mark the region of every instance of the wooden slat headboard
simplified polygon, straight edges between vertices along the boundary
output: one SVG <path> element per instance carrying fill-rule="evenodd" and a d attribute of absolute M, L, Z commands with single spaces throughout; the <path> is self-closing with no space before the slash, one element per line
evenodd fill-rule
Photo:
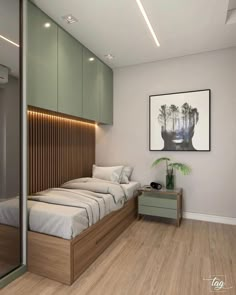
<path fill-rule="evenodd" d="M 28 149 L 29 165 L 28 169 L 29 173 L 28 180 L 28 189 L 30 194 L 53 187 L 59 187 L 62 183 L 75 178 L 91 176 L 92 170 L 92 165 L 95 161 L 95 131 L 96 125 L 92 123 L 84 122 L 59 116 L 48 112 L 43 112 L 30 109 L 28 112 Z"/>

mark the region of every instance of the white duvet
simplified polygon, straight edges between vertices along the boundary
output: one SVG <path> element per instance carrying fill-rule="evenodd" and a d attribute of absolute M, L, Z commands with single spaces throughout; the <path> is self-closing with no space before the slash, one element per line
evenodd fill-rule
<path fill-rule="evenodd" d="M 125 199 L 125 192 L 121 185 L 115 183 L 89 178 L 83 178 L 71 181 L 64 184 L 62 188 L 54 188 L 41 192 L 29 197 L 28 206 L 28 222 L 29 230 L 60 237 L 66 239 L 70 239 L 75 237 L 88 227 L 94 224 L 113 211 L 120 209 L 124 205 Z M 19 201 L 16 197 L 15 199 L 9 200 L 0 204 L 0 223 L 18 227 L 17 218 L 12 218 L 14 214 L 14 209 Z"/>

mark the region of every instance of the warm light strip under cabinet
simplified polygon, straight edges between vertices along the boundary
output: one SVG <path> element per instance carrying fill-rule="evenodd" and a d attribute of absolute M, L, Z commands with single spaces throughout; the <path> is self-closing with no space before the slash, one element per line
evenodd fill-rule
<path fill-rule="evenodd" d="M 41 112 L 39 112 L 28 110 L 28 115 L 42 116 L 48 118 L 48 119 L 57 120 L 61 120 L 69 123 L 69 122 L 77 124 L 81 124 L 88 125 L 92 127 L 96 127 L 97 125 L 97 123 L 91 123 L 78 120 L 66 118 L 61 116 L 59 116 L 48 114 Z"/>

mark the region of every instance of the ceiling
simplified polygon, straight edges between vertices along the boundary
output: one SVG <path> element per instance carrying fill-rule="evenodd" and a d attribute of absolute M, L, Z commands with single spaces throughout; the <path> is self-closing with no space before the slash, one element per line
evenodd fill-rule
<path fill-rule="evenodd" d="M 149 62 L 214 50 L 236 46 L 236 24 L 226 24 L 227 10 L 234 8 L 235 0 L 141 0 L 160 43 L 160 48 L 156 47 L 135 0 L 34 0 L 33 2 L 49 15 L 58 23 L 113 68 Z M 71 14 L 78 19 L 78 23 L 68 25 L 62 20 L 62 16 Z M 111 61 L 106 60 L 103 56 L 110 53 L 116 57 Z"/>
<path fill-rule="evenodd" d="M 19 44 L 19 0 L 0 0 L 0 34 L 18 44 Z M 0 63 L 10 68 L 10 74 L 18 77 L 19 71 L 19 48 L 11 44 L 0 38 Z"/>

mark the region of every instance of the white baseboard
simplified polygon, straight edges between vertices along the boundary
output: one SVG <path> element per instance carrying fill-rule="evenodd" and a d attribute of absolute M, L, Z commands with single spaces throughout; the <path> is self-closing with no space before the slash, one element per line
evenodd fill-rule
<path fill-rule="evenodd" d="M 225 224 L 236 225 L 236 218 L 230 217 L 226 217 L 213 215 L 203 214 L 188 212 L 184 212 L 183 214 L 183 218 L 187 219 L 198 220 L 210 222 L 219 223 Z"/>

